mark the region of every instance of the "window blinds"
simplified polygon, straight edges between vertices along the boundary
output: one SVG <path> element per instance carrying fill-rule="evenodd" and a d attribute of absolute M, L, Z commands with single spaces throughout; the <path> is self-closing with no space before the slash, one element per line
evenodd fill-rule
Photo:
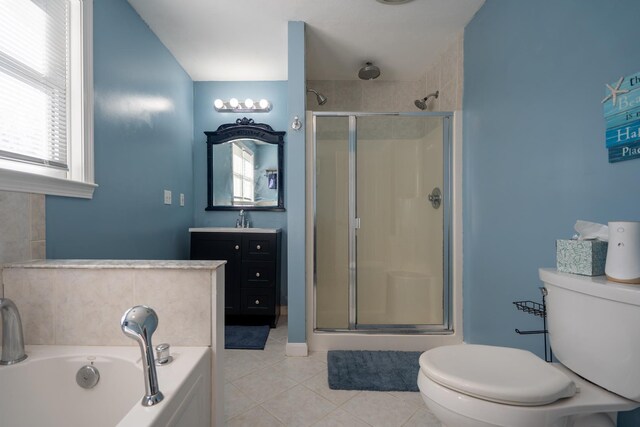
<path fill-rule="evenodd" d="M 67 169 L 67 94 L 69 67 L 69 11 L 68 0 L 0 0 L 0 158 L 42 165 L 58 169 Z"/>

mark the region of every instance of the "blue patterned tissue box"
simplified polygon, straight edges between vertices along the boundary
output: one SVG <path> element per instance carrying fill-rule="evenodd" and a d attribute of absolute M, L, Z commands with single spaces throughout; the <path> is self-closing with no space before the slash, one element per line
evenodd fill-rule
<path fill-rule="evenodd" d="M 605 274 L 605 266 L 608 243 L 596 240 L 557 240 L 556 244 L 557 248 L 557 271 L 590 276 L 597 276 Z"/>

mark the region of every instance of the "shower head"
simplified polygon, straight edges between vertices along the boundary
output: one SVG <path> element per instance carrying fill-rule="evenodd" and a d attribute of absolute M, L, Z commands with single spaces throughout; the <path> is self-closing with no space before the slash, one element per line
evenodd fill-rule
<path fill-rule="evenodd" d="M 327 102 L 328 98 L 322 94 L 313 89 L 307 89 L 307 92 L 311 92 L 315 94 L 316 96 L 318 105 L 323 105 Z"/>
<path fill-rule="evenodd" d="M 379 68 L 371 63 L 373 62 L 366 62 L 366 65 L 360 69 L 358 73 L 358 77 L 363 80 L 371 80 L 375 79 L 379 77 L 381 73 Z"/>
<path fill-rule="evenodd" d="M 433 97 L 437 99 L 439 95 L 439 91 L 435 91 L 437 92 L 432 93 L 421 99 L 415 100 L 414 104 L 415 102 L 416 107 L 422 110 L 425 110 L 427 106 L 427 102 L 429 98 Z"/>

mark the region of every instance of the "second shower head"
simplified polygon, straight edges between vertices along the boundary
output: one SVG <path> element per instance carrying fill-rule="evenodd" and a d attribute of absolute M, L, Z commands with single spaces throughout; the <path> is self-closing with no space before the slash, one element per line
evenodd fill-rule
<path fill-rule="evenodd" d="M 416 99 L 414 103 L 418 109 L 425 110 L 427 107 L 427 102 L 429 98 L 433 97 L 437 99 L 439 95 L 439 91 L 435 91 L 437 92 L 432 93 L 421 99 Z"/>
<path fill-rule="evenodd" d="M 311 92 L 315 94 L 317 99 L 318 105 L 323 105 L 327 102 L 328 98 L 324 95 L 320 93 L 313 89 L 308 88 L 307 91 L 307 92 Z"/>

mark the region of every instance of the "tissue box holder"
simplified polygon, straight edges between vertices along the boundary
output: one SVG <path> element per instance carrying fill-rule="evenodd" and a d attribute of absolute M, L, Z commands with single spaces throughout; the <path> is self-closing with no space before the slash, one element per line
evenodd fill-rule
<path fill-rule="evenodd" d="M 590 276 L 597 276 L 605 274 L 605 266 L 608 243 L 596 240 L 557 240 L 556 244 L 557 248 L 557 271 Z"/>

